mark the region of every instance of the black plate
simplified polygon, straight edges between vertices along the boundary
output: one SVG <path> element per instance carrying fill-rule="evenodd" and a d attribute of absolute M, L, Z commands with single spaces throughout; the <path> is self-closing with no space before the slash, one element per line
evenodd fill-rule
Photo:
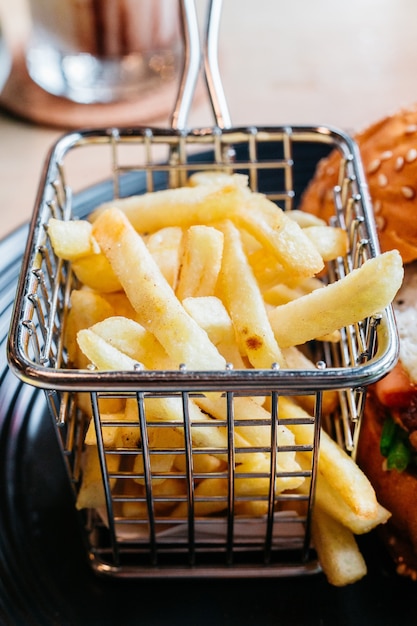
<path fill-rule="evenodd" d="M 117 580 L 98 578 L 89 566 L 57 437 L 56 429 L 46 409 L 43 393 L 20 383 L 8 369 L 6 361 L 6 340 L 12 305 L 28 228 L 22 227 L 0 242 L 0 560 L 0 621 L 6 626 L 57 626 L 180 625 L 262 626 L 282 624 L 286 626 L 411 626 L 416 624 L 414 601 L 417 594 L 416 584 L 397 576 L 389 559 L 375 534 L 360 538 L 360 545 L 368 565 L 369 573 L 362 581 L 345 588 L 330 587 L 323 574 L 295 578 L 143 580 Z M 111 186 L 104 184 L 77 197 L 78 214 L 88 210 L 92 203 L 106 199 Z M 316 146 L 312 152 L 305 151 L 305 181 L 309 178 L 321 153 Z M 132 184 L 131 192 L 141 191 L 137 175 Z"/>

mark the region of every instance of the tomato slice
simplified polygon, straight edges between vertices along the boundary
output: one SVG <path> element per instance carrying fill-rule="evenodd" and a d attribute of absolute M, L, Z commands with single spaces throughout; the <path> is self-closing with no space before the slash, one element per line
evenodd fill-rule
<path fill-rule="evenodd" d="M 383 378 L 374 385 L 375 393 L 380 403 L 391 408 L 398 408 L 407 407 L 413 397 L 417 395 L 417 389 L 415 385 L 411 383 L 410 379 L 400 362 Z"/>

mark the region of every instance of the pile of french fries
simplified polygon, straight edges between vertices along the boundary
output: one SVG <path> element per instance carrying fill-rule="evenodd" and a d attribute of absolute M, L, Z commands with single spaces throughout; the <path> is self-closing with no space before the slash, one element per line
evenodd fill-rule
<path fill-rule="evenodd" d="M 338 341 L 340 329 L 381 311 L 391 303 L 404 278 L 400 255 L 393 250 L 370 260 L 333 284 L 326 285 L 319 279 L 326 263 L 348 253 L 347 233 L 299 211 L 284 212 L 262 194 L 250 191 L 246 175 L 199 171 L 190 177 L 187 186 L 120 199 L 99 207 L 87 220 L 62 221 L 52 218 L 48 224 L 48 233 L 56 256 L 69 261 L 78 283 L 72 292 L 66 327 L 66 346 L 71 367 L 104 370 L 177 370 L 183 364 L 188 370 L 261 369 L 307 369 L 315 367 L 302 347 L 310 340 Z M 354 538 L 386 521 L 390 514 L 377 501 L 372 486 L 350 456 L 323 431 L 321 435 L 312 534 L 321 565 L 330 583 L 339 586 L 355 582 L 366 574 L 366 565 Z M 227 399 L 220 393 L 212 392 L 188 399 L 187 409 L 191 426 L 193 474 L 199 477 L 195 483 L 195 516 L 221 514 L 228 507 L 228 464 Z M 233 403 L 236 426 L 234 430 L 235 472 L 236 515 L 264 515 L 268 509 L 270 455 L 264 451 L 271 446 L 271 397 L 235 397 Z M 184 477 L 186 456 L 175 452 L 184 448 L 184 408 L 180 397 L 146 397 L 145 402 L 149 447 L 160 451 L 149 459 L 157 512 L 173 519 L 187 516 L 187 485 Z M 146 519 L 147 512 L 144 491 L 145 475 L 138 426 L 138 402 L 134 399 L 100 399 L 104 445 L 107 450 L 130 449 L 129 466 L 121 454 L 108 455 L 108 472 L 132 474 L 130 482 L 111 479 L 112 490 L 123 489 L 120 507 L 123 518 Z M 278 446 L 275 493 L 308 494 L 314 426 L 312 396 L 279 398 Z M 85 437 L 84 472 L 76 506 L 101 509 L 105 503 L 103 483 L 98 462 L 96 433 L 92 421 Z M 333 411 L 338 402 L 336 391 L 323 393 L 323 411 Z M 87 415 L 91 414 L 88 395 L 80 393 L 77 401 Z M 305 446 L 303 452 L 291 450 L 295 446 Z"/>

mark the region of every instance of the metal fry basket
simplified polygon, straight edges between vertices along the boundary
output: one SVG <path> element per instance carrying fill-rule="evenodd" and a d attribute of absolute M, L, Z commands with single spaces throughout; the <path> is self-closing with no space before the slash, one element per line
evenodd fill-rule
<path fill-rule="evenodd" d="M 116 371 L 71 370 L 66 349 L 66 325 L 71 291 L 78 286 L 70 264 L 55 257 L 46 226 L 51 217 L 63 220 L 87 217 L 102 201 L 182 185 L 193 172 L 218 170 L 247 174 L 251 189 L 262 193 L 287 211 L 298 207 L 300 196 L 313 175 L 318 161 L 332 150 L 340 151 L 341 161 L 339 185 L 334 188 L 334 224 L 347 230 L 349 241 L 349 254 L 327 264 L 323 281 L 335 282 L 379 252 L 373 218 L 357 146 L 345 133 L 328 127 L 289 126 L 236 128 L 228 124 L 219 86 L 210 89 L 210 80 L 217 81 L 210 47 L 219 3 L 211 3 L 206 55 L 206 73 L 218 123 L 212 128 L 186 129 L 182 123 L 195 60 L 193 13 L 188 2 L 183 3 L 187 64 L 172 129 L 138 128 L 79 131 L 62 137 L 54 146 L 46 164 L 28 238 L 9 336 L 8 356 L 11 367 L 23 381 L 43 390 L 56 427 L 77 502 L 81 491 L 86 454 L 96 455 L 90 480 L 98 503 L 79 512 L 93 570 L 115 577 L 242 576 L 282 576 L 306 574 L 320 571 L 310 533 L 321 425 L 329 431 L 349 453 L 354 453 L 367 385 L 379 379 L 397 361 L 398 343 L 391 308 L 348 328 L 341 328 L 339 342 L 312 342 L 306 348 L 316 367 L 305 370 L 257 370 L 191 371 L 180 364 L 176 371 Z M 80 191 L 76 180 L 72 181 L 71 158 L 86 156 L 86 163 L 92 164 L 91 151 L 107 152 L 110 176 L 91 167 L 91 185 Z M 224 418 L 195 421 L 190 406 L 214 392 L 223 404 Z M 282 442 L 281 428 L 290 424 L 310 426 L 311 439 L 301 444 Z M 156 420 L 148 407 L 162 399 L 177 403 L 178 420 Z M 239 406 L 244 397 L 267 408 L 265 420 L 241 416 Z M 243 446 L 239 440 L 252 427 L 268 433 L 268 444 Z M 288 417 L 286 409 L 288 399 L 307 400 L 311 413 Z M 301 451 L 309 461 L 304 467 L 286 467 L 285 458 Z M 330 415 L 323 408 L 327 392 L 336 392 L 338 400 Z M 85 447 L 85 436 L 93 423 L 97 445 Z M 132 419 L 121 419 L 118 407 L 133 406 Z M 305 478 L 303 492 L 291 488 L 294 478 Z M 175 431 L 174 441 L 166 435 Z"/>

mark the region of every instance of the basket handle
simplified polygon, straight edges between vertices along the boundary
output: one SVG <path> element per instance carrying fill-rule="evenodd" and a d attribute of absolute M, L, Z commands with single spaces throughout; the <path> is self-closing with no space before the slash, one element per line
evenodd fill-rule
<path fill-rule="evenodd" d="M 222 5 L 222 0 L 209 0 L 205 28 L 205 38 L 203 47 L 200 40 L 198 20 L 195 0 L 180 0 L 180 10 L 184 44 L 184 63 L 177 98 L 171 119 L 171 125 L 173 129 L 182 130 L 186 128 L 188 116 L 194 97 L 198 78 L 201 70 L 203 70 L 206 86 L 214 118 L 217 126 L 222 129 L 231 127 L 231 121 L 218 66 L 218 36 Z"/>

